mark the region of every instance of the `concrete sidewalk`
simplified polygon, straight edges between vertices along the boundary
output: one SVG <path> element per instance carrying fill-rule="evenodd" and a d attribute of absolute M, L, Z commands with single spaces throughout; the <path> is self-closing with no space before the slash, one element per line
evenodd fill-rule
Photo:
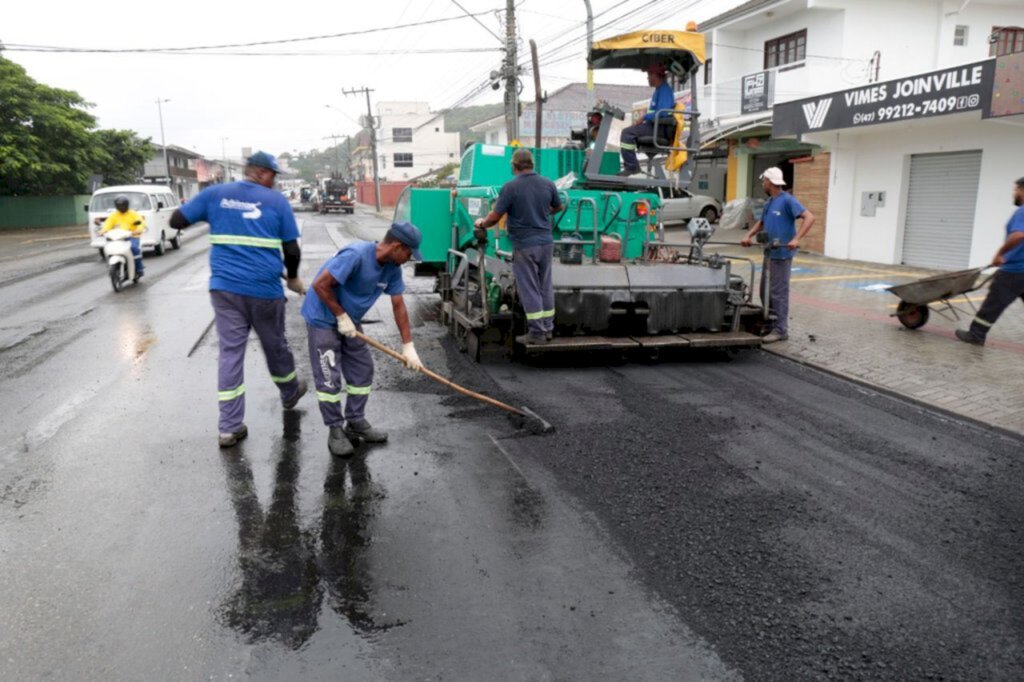
<path fill-rule="evenodd" d="M 979 290 L 956 302 L 961 311 L 959 321 L 951 311 L 932 312 L 926 325 L 917 330 L 908 330 L 893 316 L 900 300 L 885 288 L 936 274 L 933 270 L 839 260 L 801 252 L 794 261 L 791 291 L 790 340 L 766 346 L 766 350 L 802 363 L 1018 435 L 1024 435 L 1024 391 L 1019 390 L 1024 378 L 1024 306 L 1013 303 L 992 329 L 985 347 L 966 345 L 955 338 L 954 329 L 966 327 L 973 316 L 971 304 L 978 306 L 988 290 Z M 715 241 L 738 242 L 743 230 L 723 230 L 715 234 Z M 719 246 L 723 253 L 759 257 L 758 250 Z"/>

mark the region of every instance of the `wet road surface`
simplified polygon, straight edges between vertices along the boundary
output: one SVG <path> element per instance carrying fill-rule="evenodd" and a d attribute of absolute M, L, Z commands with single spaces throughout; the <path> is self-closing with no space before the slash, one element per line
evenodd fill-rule
<path fill-rule="evenodd" d="M 587 367 L 516 365 L 492 354 L 484 366 L 471 365 L 443 336 L 429 279 L 407 279 L 418 350 L 427 366 L 515 404 L 527 404 L 558 427 L 554 436 L 526 436 L 496 413 L 379 357 L 368 417 L 391 433 L 390 443 L 332 460 L 312 393 L 293 412 L 283 412 L 255 341 L 246 360 L 248 440 L 227 453 L 216 446 L 216 343 L 207 293 L 206 239 L 199 235 L 168 256 L 148 258 L 144 285 L 114 295 L 95 255 L 51 256 L 61 266 L 0 281 L 0 632 L 0 678 L 208 678 L 389 680 L 804 679 L 1015 679 L 1023 666 L 1020 444 L 759 353 L 694 356 L 657 365 L 597 363 Z M 301 216 L 306 284 L 322 261 L 350 238 L 380 238 L 383 225 L 371 216 Z M 288 331 L 301 377 L 311 378 L 297 300 L 289 295 Z M 399 340 L 386 303 L 368 314 L 367 332 L 395 346 Z"/>

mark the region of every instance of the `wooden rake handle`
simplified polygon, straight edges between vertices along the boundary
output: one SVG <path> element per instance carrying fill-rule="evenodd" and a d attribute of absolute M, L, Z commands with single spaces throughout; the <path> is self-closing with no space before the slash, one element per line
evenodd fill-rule
<path fill-rule="evenodd" d="M 459 393 L 519 416 L 528 417 L 526 413 L 519 409 L 487 396 L 465 388 L 422 366 L 418 371 L 437 382 Z M 405 357 L 400 353 L 359 331 L 355 331 L 355 337 L 365 342 L 372 347 L 405 364 Z"/>

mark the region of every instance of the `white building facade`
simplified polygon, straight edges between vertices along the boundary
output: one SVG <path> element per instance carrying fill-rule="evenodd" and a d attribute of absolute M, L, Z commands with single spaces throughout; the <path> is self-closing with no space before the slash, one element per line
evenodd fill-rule
<path fill-rule="evenodd" d="M 449 163 L 458 163 L 460 158 L 459 134 L 445 132 L 443 114 L 430 112 L 427 102 L 380 102 L 377 107 L 379 120 L 377 131 L 378 172 L 382 180 L 393 181 L 409 180 L 439 169 Z"/>
<path fill-rule="evenodd" d="M 749 2 L 700 26 L 708 37 L 707 83 L 697 87 L 705 138 L 729 140 L 729 198 L 758 195 L 758 173 L 769 165 L 781 165 L 796 194 L 824 221 L 816 249 L 832 257 L 955 270 L 988 262 L 1004 237 L 1003 227 L 1012 208 L 1009 199 L 1013 181 L 1024 174 L 1024 116 L 1004 107 L 1000 114 L 993 109 L 1000 95 L 1018 91 L 1004 77 L 1024 78 L 1024 2 L 1015 0 L 783 0 Z"/>

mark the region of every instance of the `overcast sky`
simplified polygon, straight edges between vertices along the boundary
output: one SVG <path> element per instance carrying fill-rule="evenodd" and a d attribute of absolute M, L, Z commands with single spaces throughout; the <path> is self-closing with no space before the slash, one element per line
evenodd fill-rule
<path fill-rule="evenodd" d="M 426 100 L 434 111 L 459 103 L 487 80 L 489 72 L 501 65 L 501 44 L 488 30 L 503 36 L 498 10 L 504 10 L 504 0 L 412 0 L 249 2 L 179 0 L 173 3 L 145 4 L 116 0 L 81 2 L 39 0 L 6 3 L 0 33 L 5 57 L 25 67 L 31 77 L 47 85 L 74 90 L 92 103 L 101 128 L 131 129 L 160 143 L 157 98 L 170 100 L 162 105 L 166 141 L 212 157 L 240 155 L 241 147 L 261 148 L 276 154 L 331 146 L 328 135 L 356 133 L 358 116 L 365 112 L 365 96 L 343 96 L 342 88 L 370 86 L 374 103 L 385 100 Z M 568 83 L 586 81 L 584 0 L 517 0 L 521 64 L 529 64 L 529 38 L 537 41 L 541 61 L 542 89 L 552 91 Z M 741 0 L 592 0 L 596 40 L 643 27 L 683 30 L 688 20 L 701 21 L 736 6 Z M 237 54 L 114 54 L 19 51 L 16 46 L 104 49 L 179 48 L 294 39 L 370 30 L 364 34 L 219 50 Z M 646 84 L 639 72 L 597 71 L 595 81 Z M 500 102 L 501 94 L 486 87 L 464 104 Z M 532 76 L 525 76 L 523 98 L 534 97 Z M 418 25 L 400 30 L 374 31 L 404 24 Z M 456 3 L 479 17 L 467 18 Z"/>

